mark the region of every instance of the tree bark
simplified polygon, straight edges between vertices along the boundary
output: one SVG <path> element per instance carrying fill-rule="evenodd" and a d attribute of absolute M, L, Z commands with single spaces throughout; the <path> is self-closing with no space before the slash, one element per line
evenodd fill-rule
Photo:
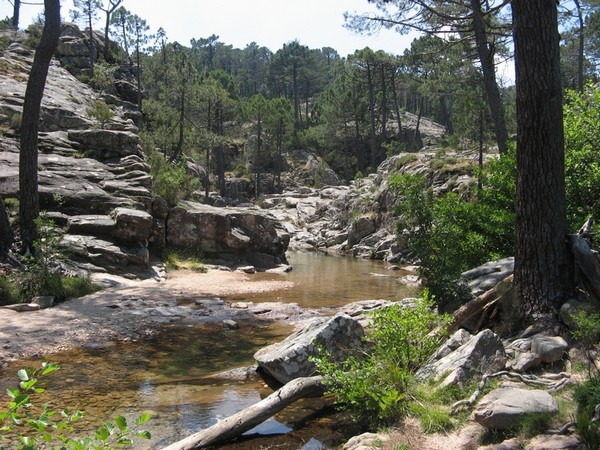
<path fill-rule="evenodd" d="M 21 1 L 19 0 L 14 0 L 13 7 L 12 27 L 16 30 L 18 30 L 20 17 L 20 9 Z"/>
<path fill-rule="evenodd" d="M 0 198 L 0 256 L 4 256 L 8 251 L 13 243 L 13 236 L 10 224 L 8 215 L 6 211 L 4 202 L 2 198 Z"/>
<path fill-rule="evenodd" d="M 261 401 L 221 421 L 209 428 L 196 433 L 163 449 L 164 450 L 188 450 L 201 448 L 217 444 L 231 439 L 240 435 L 261 423 L 298 399 L 304 397 L 319 395 L 323 393 L 322 376 L 314 376 L 294 379 Z"/>
<path fill-rule="evenodd" d="M 583 92 L 584 84 L 584 75 L 583 71 L 584 57 L 584 46 L 585 40 L 584 29 L 584 21 L 582 8 L 579 0 L 573 0 L 576 7 L 579 27 L 578 32 L 578 60 L 577 76 L 578 74 L 577 83 L 577 87 L 579 92 Z"/>
<path fill-rule="evenodd" d="M 379 163 L 379 161 L 376 140 L 376 112 L 373 74 L 374 68 L 374 63 L 373 65 L 370 59 L 365 60 L 366 68 L 368 88 L 369 113 L 370 121 L 370 142 L 371 164 L 371 171 L 375 172 Z"/>
<path fill-rule="evenodd" d="M 477 51 L 480 62 L 483 75 L 484 84 L 487 95 L 491 113 L 494 124 L 494 129 L 499 152 L 501 154 L 505 153 L 508 149 L 508 134 L 504 114 L 504 110 L 496 78 L 493 54 L 489 47 L 485 25 L 484 17 L 481 8 L 481 0 L 471 0 L 471 7 L 473 14 L 473 29 Z"/>
<path fill-rule="evenodd" d="M 109 33 L 110 25 L 110 20 L 113 13 L 122 2 L 124 0 L 109 0 L 109 6 L 103 11 L 106 13 L 106 17 L 104 35 L 104 53 L 103 55 L 106 62 L 108 62 L 110 57 Z"/>
<path fill-rule="evenodd" d="M 562 110 L 562 92 L 560 75 L 559 38 L 557 23 L 557 5 L 555 0 L 513 0 L 512 4 L 516 74 L 517 138 L 516 247 L 514 277 L 520 297 L 522 315 L 529 320 L 555 313 L 573 285 L 573 267 L 569 260 L 566 242 L 567 231 L 564 167 L 564 136 Z"/>
<path fill-rule="evenodd" d="M 50 63 L 60 35 L 60 0 L 45 0 L 45 22 L 41 38 L 35 53 L 26 89 L 23 108 L 20 144 L 19 177 L 19 206 L 21 238 L 24 252 L 33 252 L 33 245 L 37 237 L 35 221 L 39 215 L 38 170 L 38 136 L 40 109 Z"/>

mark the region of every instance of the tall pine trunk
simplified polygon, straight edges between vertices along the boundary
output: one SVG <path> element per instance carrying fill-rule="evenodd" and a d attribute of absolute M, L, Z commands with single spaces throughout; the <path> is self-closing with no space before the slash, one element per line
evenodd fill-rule
<path fill-rule="evenodd" d="M 39 119 L 42 99 L 50 63 L 60 35 L 60 0 L 45 0 L 45 22 L 41 38 L 35 53 L 26 89 L 23 108 L 20 144 L 19 177 L 19 196 L 20 232 L 24 252 L 34 252 L 34 243 L 37 238 L 36 226 L 35 221 L 39 215 L 38 170 L 38 141 Z"/>
<path fill-rule="evenodd" d="M 484 86 L 486 91 L 492 117 L 494 124 L 494 128 L 498 149 L 500 154 L 507 152 L 508 134 L 504 114 L 504 110 L 496 78 L 493 54 L 489 47 L 484 17 L 481 8 L 481 0 L 471 0 L 471 7 L 473 14 L 473 28 L 477 51 L 480 62 L 483 75 Z"/>
<path fill-rule="evenodd" d="M 569 262 L 566 240 L 567 232 L 564 166 L 564 140 L 559 50 L 559 37 L 557 25 L 557 5 L 555 0 L 512 0 L 515 52 L 517 101 L 517 147 L 516 246 L 514 280 L 519 290 L 522 314 L 529 319 L 535 319 L 556 312 L 569 290 L 572 279 L 572 266 Z"/>

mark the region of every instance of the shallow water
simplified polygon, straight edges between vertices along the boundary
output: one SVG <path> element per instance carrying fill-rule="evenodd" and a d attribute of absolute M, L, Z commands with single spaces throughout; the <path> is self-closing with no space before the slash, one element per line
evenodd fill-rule
<path fill-rule="evenodd" d="M 288 335 L 292 329 L 277 324 L 243 325 L 238 330 L 225 330 L 220 326 L 165 326 L 157 336 L 145 342 L 109 343 L 104 347 L 75 350 L 52 355 L 52 361 L 60 364 L 62 369 L 47 377 L 47 387 L 55 407 L 84 410 L 87 418 L 95 418 L 95 423 L 84 419 L 77 427 L 79 434 L 88 434 L 104 422 L 118 415 L 125 415 L 130 421 L 143 412 L 151 412 L 152 419 L 147 425 L 153 435 L 152 441 L 135 444 L 136 449 L 159 448 L 215 423 L 220 418 L 226 417 L 258 401 L 272 391 L 259 381 L 235 382 L 207 378 L 210 374 L 252 364 L 254 352 L 268 344 L 279 341 Z M 276 292 L 226 298 L 230 300 L 295 302 L 304 307 L 335 307 L 359 300 L 378 298 L 396 300 L 411 295 L 411 291 L 396 281 L 403 273 L 388 271 L 385 263 L 304 253 L 292 253 L 288 256 L 295 270 L 287 274 L 257 274 L 253 276 L 268 279 L 288 279 L 295 283 L 292 289 Z M 300 406 L 289 408 L 250 432 L 265 435 L 279 434 L 291 431 L 288 446 L 278 443 L 276 448 L 299 448 L 312 437 L 330 445 L 341 436 L 330 429 L 330 419 L 321 417 L 317 412 L 323 405 L 320 401 L 303 401 Z M 0 374 L 0 392 L 16 384 L 15 372 L 26 365 L 39 366 L 40 360 L 20 361 Z M 266 448 L 263 441 L 252 441 L 225 448 Z M 47 397 L 40 397 L 39 402 L 49 401 Z"/>
<path fill-rule="evenodd" d="M 259 273 L 252 276 L 258 279 L 284 279 L 294 282 L 295 286 L 289 290 L 229 297 L 229 299 L 246 299 L 256 301 L 280 301 L 297 303 L 304 308 L 337 307 L 356 301 L 370 299 L 377 299 L 400 300 L 414 294 L 415 290 L 399 282 L 399 278 L 409 273 L 404 270 L 389 270 L 390 264 L 382 261 L 360 259 L 305 252 L 289 252 L 287 257 L 294 270 L 284 275 L 276 275 L 265 273 Z"/>

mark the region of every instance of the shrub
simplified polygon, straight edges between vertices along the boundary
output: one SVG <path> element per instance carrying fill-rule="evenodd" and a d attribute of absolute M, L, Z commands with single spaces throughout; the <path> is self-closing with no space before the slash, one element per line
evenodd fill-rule
<path fill-rule="evenodd" d="M 576 430 L 582 443 L 589 449 L 595 449 L 600 448 L 600 432 L 598 428 L 598 424 L 593 422 L 592 419 L 594 417 L 596 405 L 600 404 L 600 377 L 592 377 L 576 386 L 573 393 L 573 396 L 577 404 L 576 421 Z"/>
<path fill-rule="evenodd" d="M 200 180 L 192 175 L 187 173 L 185 162 L 183 161 L 172 163 L 166 160 L 163 156 L 156 152 L 152 152 L 150 156 L 149 161 L 153 178 L 153 193 L 160 196 L 165 199 L 170 206 L 175 206 L 179 200 L 186 198 L 196 189 L 200 186 Z"/>
<path fill-rule="evenodd" d="M 567 198 L 567 208 L 569 223 L 572 230 L 576 230 L 582 225 L 590 214 L 600 218 L 600 155 L 597 149 L 597 144 L 600 139 L 600 87 L 593 85 L 588 85 L 582 94 L 571 90 L 566 93 L 564 111 L 565 145 L 565 171 Z"/>
<path fill-rule="evenodd" d="M 87 109 L 87 112 L 89 116 L 96 119 L 100 123 L 100 127 L 104 128 L 107 123 L 114 117 L 114 113 L 107 103 L 99 99 L 94 102 L 92 106 Z"/>
<path fill-rule="evenodd" d="M 423 176 L 414 174 L 392 175 L 389 185 L 397 192 L 398 200 L 395 212 L 398 218 L 397 231 L 399 235 L 406 233 L 408 237 L 408 247 L 420 263 L 420 274 L 431 291 L 443 307 L 461 300 L 468 294 L 467 288 L 459 283 L 460 274 L 487 261 L 514 254 L 514 189 L 515 185 L 514 152 L 510 152 L 499 160 L 492 162 L 481 176 L 482 188 L 475 197 L 465 199 L 452 192 L 437 198 Z"/>
<path fill-rule="evenodd" d="M 93 284 L 89 276 L 79 277 L 65 277 L 60 270 L 60 263 L 65 257 L 60 248 L 60 244 L 63 234 L 43 212 L 36 221 L 39 239 L 34 243 L 35 253 L 24 258 L 24 269 L 12 273 L 0 279 L 0 304 L 10 304 L 22 302 L 29 302 L 34 297 L 42 295 L 51 295 L 58 301 L 88 294 L 96 291 L 100 288 Z"/>
<path fill-rule="evenodd" d="M 105 449 L 120 448 L 133 445 L 133 438 L 148 439 L 152 436 L 149 432 L 138 428 L 150 419 L 150 414 L 143 414 L 136 419 L 136 429 L 130 428 L 125 417 L 120 416 L 96 430 L 93 437 L 78 438 L 73 436 L 74 429 L 72 424 L 82 419 L 83 411 L 76 411 L 72 412 L 65 408 L 60 411 L 50 410 L 47 404 L 38 405 L 34 403 L 35 396 L 45 392 L 41 378 L 45 377 L 59 369 L 58 365 L 46 362 L 38 369 L 25 368 L 18 371 L 19 383 L 17 387 L 7 389 L 7 393 L 10 399 L 4 409 L 0 409 L 0 433 L 9 433 L 15 435 L 19 442 L 13 442 L 11 447 L 20 450 L 32 450 L 42 448 L 70 449 L 74 450 Z M 0 442 L 7 439 L 0 434 Z"/>
<path fill-rule="evenodd" d="M 336 403 L 351 413 L 354 419 L 368 425 L 375 425 L 388 423 L 407 411 L 407 405 L 411 398 L 410 387 L 413 373 L 433 352 L 439 344 L 439 335 L 430 332 L 448 322 L 446 316 L 439 316 L 432 309 L 433 301 L 426 289 L 414 307 L 395 305 L 374 312 L 372 316 L 372 331 L 369 337 L 371 351 L 365 355 L 351 356 L 341 363 L 332 362 L 326 353 L 313 359 L 319 371 L 324 377 L 324 383 L 328 391 L 336 394 Z"/>

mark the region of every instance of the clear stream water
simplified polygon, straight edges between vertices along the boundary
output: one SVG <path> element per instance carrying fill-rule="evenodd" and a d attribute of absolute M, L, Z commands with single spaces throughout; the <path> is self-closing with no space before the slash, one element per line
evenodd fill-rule
<path fill-rule="evenodd" d="M 136 449 L 161 448 L 257 402 L 273 391 L 259 381 L 239 382 L 217 380 L 206 377 L 215 373 L 252 364 L 254 352 L 268 344 L 282 340 L 292 331 L 289 327 L 278 324 L 250 325 L 242 323 L 238 330 L 225 330 L 219 326 L 164 326 L 157 336 L 148 341 L 131 343 L 109 343 L 101 348 L 85 348 L 52 355 L 51 360 L 60 364 L 61 369 L 48 377 L 46 385 L 57 406 L 85 410 L 85 416 L 78 429 L 81 434 L 89 433 L 104 422 L 118 415 L 124 415 L 131 421 L 142 412 L 151 412 L 152 418 L 146 427 L 152 431 L 152 440 L 135 445 Z M 283 291 L 228 297 L 224 300 L 295 302 L 306 308 L 335 307 L 360 300 L 379 299 L 399 300 L 413 294 L 411 290 L 396 281 L 403 273 L 388 271 L 386 263 L 328 256 L 312 253 L 290 253 L 289 259 L 295 270 L 287 274 L 255 274 L 256 278 L 289 280 L 294 282 L 294 288 Z M 219 448 L 236 449 L 267 448 L 274 440 L 273 435 L 287 434 L 276 448 L 299 449 L 313 437 L 320 441 L 311 448 L 334 447 L 335 441 L 343 438 L 343 430 L 334 430 L 335 424 L 330 417 L 319 414 L 322 401 L 303 401 L 257 427 L 247 434 L 260 434 L 261 438 Z M 0 373 L 0 391 L 16 384 L 16 371 L 26 365 L 39 367 L 40 360 L 19 362 Z"/>

